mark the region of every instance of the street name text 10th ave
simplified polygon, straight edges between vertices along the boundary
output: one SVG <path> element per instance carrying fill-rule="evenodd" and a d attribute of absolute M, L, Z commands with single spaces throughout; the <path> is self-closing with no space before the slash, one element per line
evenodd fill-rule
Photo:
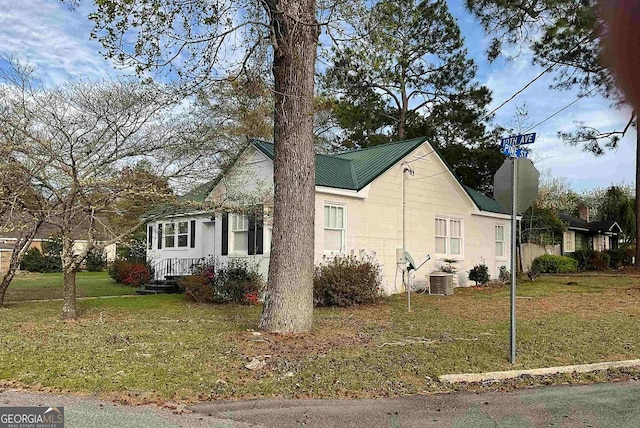
<path fill-rule="evenodd" d="M 501 139 L 501 144 L 504 145 L 518 146 L 526 144 L 530 144 L 535 143 L 536 133 L 526 134 L 518 135 L 507 137 Z"/>

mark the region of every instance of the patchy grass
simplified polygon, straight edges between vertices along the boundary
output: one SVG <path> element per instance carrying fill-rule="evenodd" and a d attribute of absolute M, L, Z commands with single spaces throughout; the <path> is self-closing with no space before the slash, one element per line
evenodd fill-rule
<path fill-rule="evenodd" d="M 0 378 L 6 382 L 89 393 L 98 392 L 109 397 L 131 402 L 175 400 L 192 401 L 218 398 L 277 397 L 375 397 L 448 390 L 452 387 L 439 383 L 436 376 L 447 373 L 478 372 L 639 358 L 640 340 L 640 278 L 619 277 L 609 278 L 546 276 L 533 283 L 520 283 L 517 302 L 518 324 L 518 365 L 508 364 L 509 289 L 457 289 L 454 297 L 415 295 L 408 314 L 404 296 L 393 297 L 377 305 L 351 309 L 317 309 L 313 333 L 299 335 L 261 334 L 252 331 L 259 319 L 260 307 L 205 305 L 191 303 L 181 295 L 104 299 L 81 302 L 82 318 L 77 322 L 59 321 L 59 304 L 41 303 L 14 305 L 0 314 Z M 252 372 L 244 366 L 254 358 L 267 362 L 265 367 Z"/>
<path fill-rule="evenodd" d="M 37 273 L 25 273 L 19 272 L 16 276 L 7 290 L 6 301 L 44 300 L 51 299 L 58 299 L 62 297 L 62 273 L 49 273 L 45 274 Z M 126 295 L 135 293 L 135 289 L 131 287 L 115 283 L 108 275 L 107 272 L 78 272 L 76 280 L 78 297 L 90 297 Z"/>

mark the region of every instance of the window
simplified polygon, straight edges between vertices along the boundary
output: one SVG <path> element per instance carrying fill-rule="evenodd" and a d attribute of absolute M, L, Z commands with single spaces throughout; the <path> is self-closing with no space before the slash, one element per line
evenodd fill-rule
<path fill-rule="evenodd" d="M 505 255 L 504 229 L 504 225 L 495 225 L 495 253 L 496 257 L 504 257 Z"/>
<path fill-rule="evenodd" d="M 164 223 L 164 244 L 165 248 L 184 248 L 188 246 L 189 226 L 189 222 L 180 222 L 176 223 Z"/>
<path fill-rule="evenodd" d="M 463 241 L 462 220 L 441 217 L 437 217 L 435 223 L 435 236 L 436 254 L 447 255 L 462 256 Z"/>
<path fill-rule="evenodd" d="M 343 206 L 324 204 L 324 249 L 326 252 L 345 253 L 345 236 L 346 232 L 345 207 Z"/>
<path fill-rule="evenodd" d="M 230 221 L 232 236 L 233 243 L 232 244 L 232 252 L 246 252 L 248 248 L 248 218 L 246 215 L 236 214 L 230 214 Z"/>
<path fill-rule="evenodd" d="M 148 226 L 147 239 L 148 246 L 146 247 L 150 250 L 152 249 L 153 243 L 153 226 Z"/>
<path fill-rule="evenodd" d="M 178 230 L 177 239 L 177 246 L 180 247 L 187 247 L 188 243 L 188 233 L 189 229 L 188 222 L 178 222 L 177 225 L 177 232 Z"/>
<path fill-rule="evenodd" d="M 564 252 L 575 252 L 575 231 L 566 231 L 563 235 L 563 242 Z"/>
<path fill-rule="evenodd" d="M 174 248 L 175 246 L 175 224 L 171 223 L 166 223 L 164 228 L 165 240 L 165 248 Z"/>

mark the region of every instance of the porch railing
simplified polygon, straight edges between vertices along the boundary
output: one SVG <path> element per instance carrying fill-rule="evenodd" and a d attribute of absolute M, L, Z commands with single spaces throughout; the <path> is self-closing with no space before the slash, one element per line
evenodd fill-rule
<path fill-rule="evenodd" d="M 194 274 L 196 268 L 206 263 L 206 258 L 169 258 L 163 259 L 151 263 L 152 279 L 157 280 L 163 280 L 168 276 L 185 276 Z"/>

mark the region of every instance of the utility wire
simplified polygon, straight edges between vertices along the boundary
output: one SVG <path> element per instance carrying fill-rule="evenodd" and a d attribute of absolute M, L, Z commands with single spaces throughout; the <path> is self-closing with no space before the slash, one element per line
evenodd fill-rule
<path fill-rule="evenodd" d="M 532 80 L 528 82 L 528 83 L 506 100 L 497 107 L 490 112 L 484 116 L 478 121 L 483 121 L 492 115 L 498 110 L 511 101 L 517 96 L 524 91 L 536 81 L 553 68 L 557 63 L 557 62 L 548 67 L 539 74 Z"/>
<path fill-rule="evenodd" d="M 597 86 L 596 86 L 586 93 L 580 96 L 576 99 L 570 103 L 554 113 L 547 117 L 543 120 L 523 132 L 523 134 L 528 132 L 539 126 L 568 108 L 579 101 L 583 98 L 589 95 L 599 87 Z"/>
<path fill-rule="evenodd" d="M 419 181 L 437 176 L 449 172 L 451 172 L 447 170 L 445 170 L 438 173 L 427 176 L 414 178 L 410 179 L 410 181 Z"/>
<path fill-rule="evenodd" d="M 586 41 L 588 40 L 591 35 L 588 35 L 583 38 L 575 45 L 568 51 L 555 61 L 519 90 L 506 100 L 497 107 L 487 114 L 483 116 L 480 120 L 481 121 L 486 119 L 492 115 L 498 110 L 511 101 L 517 96 L 524 91 L 536 81 L 553 68 L 560 63 L 560 61 L 579 47 Z"/>
<path fill-rule="evenodd" d="M 409 164 L 416 161 L 421 160 L 425 158 L 429 155 L 436 152 L 436 150 L 433 150 L 429 152 L 420 156 L 414 158 L 414 159 L 407 161 L 403 162 Z"/>

